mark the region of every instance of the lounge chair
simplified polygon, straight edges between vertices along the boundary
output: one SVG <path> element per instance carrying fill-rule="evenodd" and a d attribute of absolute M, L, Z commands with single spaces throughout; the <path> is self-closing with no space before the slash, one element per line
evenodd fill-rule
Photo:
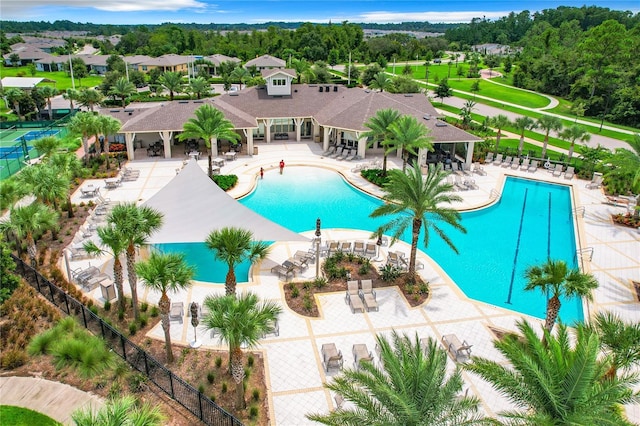
<path fill-rule="evenodd" d="M 472 345 L 470 345 L 464 340 L 461 342 L 455 334 L 448 334 L 443 336 L 442 337 L 442 342 L 449 352 L 454 358 L 457 362 L 461 358 L 468 359 L 471 355 L 471 349 Z"/>
<path fill-rule="evenodd" d="M 175 302 L 171 304 L 171 306 L 169 314 L 169 321 L 179 321 L 182 325 L 183 321 L 184 310 L 184 306 L 183 302 Z"/>
<path fill-rule="evenodd" d="M 475 180 L 470 178 L 466 178 L 465 180 L 464 178 L 463 184 L 469 189 L 473 190 L 478 189 L 478 185 L 476 184 Z"/>
<path fill-rule="evenodd" d="M 78 268 L 71 271 L 72 280 L 74 280 L 80 285 L 88 279 L 100 273 L 99 269 L 94 266 L 90 266 L 84 269 Z"/>
<path fill-rule="evenodd" d="M 600 188 L 602 185 L 603 180 L 603 176 L 602 173 L 596 172 L 594 172 L 592 180 L 590 183 L 586 184 L 586 188 L 591 189 Z"/>
<path fill-rule="evenodd" d="M 302 250 L 297 250 L 293 257 L 293 258 L 298 261 L 306 264 L 315 262 L 315 251 L 311 251 L 311 250 L 306 252 Z"/>
<path fill-rule="evenodd" d="M 108 280 L 111 280 L 111 278 L 108 274 L 104 273 L 100 273 L 87 279 L 83 282 L 82 286 L 85 291 L 92 291 L 98 287 L 98 285 Z"/>
<path fill-rule="evenodd" d="M 512 161 L 511 166 L 510 166 L 512 170 L 517 170 L 520 166 L 520 159 L 518 158 L 514 158 Z"/>
<path fill-rule="evenodd" d="M 331 154 L 326 157 L 332 158 L 336 158 L 342 155 L 346 147 L 344 146 L 339 146 L 334 153 Z"/>
<path fill-rule="evenodd" d="M 377 255 L 377 245 L 374 243 L 367 243 L 365 246 L 364 256 L 370 259 L 375 258 Z"/>
<path fill-rule="evenodd" d="M 322 155 L 324 156 L 328 156 L 332 154 L 336 151 L 337 147 L 336 145 L 330 145 L 326 151 L 324 151 Z"/>
<path fill-rule="evenodd" d="M 485 158 L 484 162 L 485 164 L 492 163 L 494 159 L 494 153 L 492 152 L 488 152 Z"/>
<path fill-rule="evenodd" d="M 327 244 L 327 251 L 329 257 L 339 250 L 340 244 L 338 241 L 328 241 Z"/>
<path fill-rule="evenodd" d="M 360 285 L 361 286 L 360 295 L 364 304 L 365 308 L 369 311 L 373 310 L 377 311 L 379 310 L 378 303 L 377 303 L 375 290 L 373 290 L 371 278 L 366 280 L 361 280 Z"/>
<path fill-rule="evenodd" d="M 288 269 L 300 272 L 302 272 L 308 268 L 307 262 L 302 260 L 298 260 L 294 257 L 291 257 L 282 263 L 282 266 Z"/>
<path fill-rule="evenodd" d="M 354 357 L 354 366 L 358 370 L 363 362 L 368 362 L 373 363 L 373 356 L 371 352 L 367 348 L 366 344 L 354 344 L 352 348 L 352 352 Z"/>
<path fill-rule="evenodd" d="M 570 180 L 574 177 L 575 171 L 574 167 L 572 166 L 568 166 L 564 176 L 565 178 Z"/>
<path fill-rule="evenodd" d="M 497 154 L 493 162 L 494 166 L 495 164 L 496 166 L 501 164 L 503 160 L 503 154 Z"/>
<path fill-rule="evenodd" d="M 528 172 L 536 172 L 539 166 L 539 161 L 537 160 L 533 160 L 527 169 Z"/>
<path fill-rule="evenodd" d="M 618 207 L 623 207 L 628 208 L 630 204 L 630 200 L 627 198 L 619 196 L 615 196 L 605 195 L 605 200 L 603 200 L 603 203 L 611 205 Z"/>
<path fill-rule="evenodd" d="M 472 174 L 471 169 L 471 164 L 465 163 L 467 162 L 462 162 L 462 172 L 463 174 L 468 176 Z"/>
<path fill-rule="evenodd" d="M 346 253 L 351 253 L 352 249 L 352 243 L 349 241 L 342 241 L 344 242 L 340 242 L 339 249 L 341 252 Z"/>
<path fill-rule="evenodd" d="M 347 148 L 342 151 L 342 154 L 335 158 L 340 161 L 345 160 L 351 153 L 352 149 L 348 148 Z"/>
<path fill-rule="evenodd" d="M 284 278 L 285 281 L 289 279 L 289 277 L 294 277 L 295 275 L 295 271 L 282 265 L 275 265 L 271 270 L 272 273 L 278 274 L 279 278 Z"/>
<path fill-rule="evenodd" d="M 511 156 L 506 156 L 501 164 L 501 167 L 507 168 L 505 167 L 510 167 L 513 161 L 513 157 Z"/>
<path fill-rule="evenodd" d="M 345 297 L 345 302 L 350 306 L 352 313 L 359 311 L 364 313 L 364 306 L 362 301 L 359 295 L 358 281 L 352 280 L 347 282 L 347 289 Z"/>
<path fill-rule="evenodd" d="M 355 255 L 364 256 L 365 254 L 365 245 L 364 241 L 358 240 L 354 242 L 352 252 Z"/>
<path fill-rule="evenodd" d="M 520 170 L 526 171 L 528 168 L 530 164 L 530 159 L 526 158 L 525 158 L 520 165 Z"/>
<path fill-rule="evenodd" d="M 455 178 L 454 186 L 460 190 L 461 190 L 465 191 L 469 189 L 464 183 L 459 175 L 455 175 L 454 180 Z"/>
<path fill-rule="evenodd" d="M 408 267 L 408 265 L 405 258 L 403 253 L 397 251 L 395 252 L 391 252 L 391 250 L 388 254 L 387 259 L 387 264 L 390 265 L 394 266 L 403 270 L 406 270 Z"/>
<path fill-rule="evenodd" d="M 487 173 L 482 166 L 478 163 L 474 163 L 473 168 L 473 173 L 483 176 L 487 175 Z"/>
<path fill-rule="evenodd" d="M 279 324 L 277 318 L 273 321 L 269 322 L 267 329 L 267 331 L 263 334 L 263 338 L 271 334 L 278 338 L 279 334 Z"/>
<path fill-rule="evenodd" d="M 343 357 L 341 351 L 337 350 L 337 349 L 334 343 L 326 343 L 322 345 L 321 350 L 322 357 L 325 370 L 328 373 L 331 368 L 336 368 L 340 370 L 343 368 Z"/>
<path fill-rule="evenodd" d="M 554 169 L 552 171 L 553 176 L 556 177 L 560 177 L 563 171 L 563 166 L 561 163 L 557 163 L 559 164 L 556 164 Z"/>
<path fill-rule="evenodd" d="M 68 250 L 72 261 L 80 259 L 84 259 L 92 257 L 92 255 L 87 252 L 83 247 L 69 247 Z"/>
<path fill-rule="evenodd" d="M 341 409 L 343 406 L 345 401 L 343 396 L 339 394 L 335 394 L 334 398 L 336 405 L 336 410 Z"/>
<path fill-rule="evenodd" d="M 357 152 L 356 150 L 352 150 L 352 152 L 345 157 L 344 160 L 346 161 L 350 161 L 354 160 L 357 156 Z"/>

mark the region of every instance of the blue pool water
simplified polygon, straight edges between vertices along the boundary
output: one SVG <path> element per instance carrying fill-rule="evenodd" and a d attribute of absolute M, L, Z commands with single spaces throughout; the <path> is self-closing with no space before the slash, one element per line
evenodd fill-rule
<path fill-rule="evenodd" d="M 575 239 L 572 220 L 569 187 L 549 184 L 524 179 L 508 178 L 499 202 L 485 209 L 463 213 L 461 222 L 468 234 L 463 234 L 445 224 L 441 225 L 461 253 L 457 256 L 438 236 L 432 233 L 429 248 L 425 249 L 420 240 L 419 248 L 437 261 L 450 276 L 470 298 L 544 319 L 547 298 L 539 292 L 525 292 L 523 273 L 527 267 L 544 262 L 549 257 L 564 260 L 575 266 Z M 239 201 L 243 204 L 273 221 L 299 233 L 315 229 L 316 218 L 321 217 L 323 228 L 342 228 L 372 231 L 390 218 L 370 218 L 369 214 L 383 202 L 352 187 L 334 172 L 320 168 L 288 167 L 282 176 L 276 171 L 265 173 L 264 179 L 259 181 L 256 190 Z M 158 245 L 163 251 L 187 252 L 188 260 L 198 267 L 197 280 L 223 283 L 227 272 L 227 266 L 213 259 L 213 253 L 202 243 Z M 560 317 L 566 323 L 584 319 L 580 300 L 562 300 Z M 247 281 L 249 266 L 248 262 L 235 269 L 239 282 Z M 402 239 L 410 243 L 410 236 L 408 232 Z"/>

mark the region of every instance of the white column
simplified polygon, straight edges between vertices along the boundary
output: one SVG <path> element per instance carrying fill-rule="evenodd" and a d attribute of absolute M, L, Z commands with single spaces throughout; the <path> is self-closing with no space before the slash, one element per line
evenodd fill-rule
<path fill-rule="evenodd" d="M 475 144 L 474 140 L 466 143 L 467 152 L 465 161 L 467 165 L 471 165 L 473 161 L 473 155 Z"/>
<path fill-rule="evenodd" d="M 364 159 L 366 156 L 366 149 L 367 145 L 368 137 L 364 136 L 360 136 L 358 140 L 358 156 L 359 156 Z M 356 133 L 357 137 L 358 136 L 360 134 Z"/>
<path fill-rule="evenodd" d="M 218 156 L 218 147 L 217 138 L 212 138 L 211 143 L 211 150 L 213 158 Z"/>
<path fill-rule="evenodd" d="M 319 142 L 320 130 L 320 126 L 318 122 L 314 119 L 312 117 L 312 133 L 314 142 Z"/>
<path fill-rule="evenodd" d="M 163 141 L 164 151 L 165 158 L 171 158 L 171 140 L 173 133 L 172 131 L 162 131 L 164 132 L 160 132 L 160 136 Z"/>
<path fill-rule="evenodd" d="M 264 120 L 265 126 L 265 141 L 266 143 L 270 143 L 271 141 L 271 133 L 270 128 L 273 123 L 273 120 L 271 119 L 266 119 Z"/>
<path fill-rule="evenodd" d="M 294 120 L 296 127 L 296 141 L 298 141 L 298 143 L 301 139 L 301 127 L 304 121 L 304 119 L 302 118 L 295 118 Z"/>
<path fill-rule="evenodd" d="M 247 150 L 247 154 L 250 156 L 254 155 L 253 154 L 253 133 L 252 129 L 243 129 L 243 132 L 245 136 L 246 140 Z"/>
<path fill-rule="evenodd" d="M 125 135 L 125 140 L 126 144 L 127 154 L 129 160 L 134 160 L 134 152 L 135 150 L 134 145 L 135 133 L 126 132 Z"/>
<path fill-rule="evenodd" d="M 327 151 L 329 148 L 329 142 L 331 130 L 331 128 L 325 126 L 324 128 L 323 141 L 323 151 Z"/>

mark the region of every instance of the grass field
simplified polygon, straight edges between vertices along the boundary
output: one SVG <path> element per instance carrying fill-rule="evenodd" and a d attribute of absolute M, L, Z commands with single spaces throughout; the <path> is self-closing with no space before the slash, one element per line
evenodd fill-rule
<path fill-rule="evenodd" d="M 53 419 L 41 413 L 35 411 L 20 407 L 4 405 L 0 405 L 0 420 L 3 425 L 20 426 L 61 426 L 61 423 L 59 423 Z"/>
<path fill-rule="evenodd" d="M 7 67 L 0 65 L 0 74 L 4 77 L 14 77 L 21 73 L 23 77 L 32 77 L 52 79 L 56 81 L 55 87 L 61 92 L 72 87 L 71 77 L 65 71 L 53 72 L 43 72 L 37 71 L 33 77 L 26 66 L 18 67 Z M 82 79 L 74 78 L 76 90 L 85 87 L 94 87 L 102 83 L 104 77 L 96 76 L 89 76 Z"/>

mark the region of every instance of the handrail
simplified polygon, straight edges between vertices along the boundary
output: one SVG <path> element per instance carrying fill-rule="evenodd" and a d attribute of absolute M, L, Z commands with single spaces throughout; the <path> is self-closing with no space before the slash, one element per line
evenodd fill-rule
<path fill-rule="evenodd" d="M 500 192 L 493 188 L 492 188 L 490 192 L 489 196 L 490 200 L 492 198 L 499 198 L 501 196 Z"/>
<path fill-rule="evenodd" d="M 578 216 L 579 213 L 580 217 L 584 217 L 586 209 L 585 206 L 578 206 L 572 209 L 572 213 L 574 216 Z"/>
<path fill-rule="evenodd" d="M 585 247 L 587 248 L 578 249 L 576 253 L 577 256 L 582 260 L 586 257 L 588 257 L 587 261 L 591 262 L 593 257 L 594 252 L 594 248 L 592 247 Z"/>

